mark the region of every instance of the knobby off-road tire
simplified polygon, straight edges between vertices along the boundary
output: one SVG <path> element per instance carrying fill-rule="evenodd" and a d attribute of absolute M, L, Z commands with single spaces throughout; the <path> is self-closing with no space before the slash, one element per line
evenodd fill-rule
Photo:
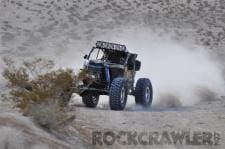
<path fill-rule="evenodd" d="M 111 110 L 124 110 L 125 106 L 126 106 L 127 98 L 127 93 L 128 95 L 126 84 L 126 80 L 125 82 L 124 78 L 115 78 L 112 82 L 111 84 L 109 96 L 110 100 L 109 98 L 109 103 Z"/>
<path fill-rule="evenodd" d="M 99 96 L 95 95 L 92 95 L 88 94 L 90 95 L 86 95 L 82 97 L 82 102 L 83 102 L 85 106 L 89 107 L 94 108 L 97 106 L 99 100 Z"/>
<path fill-rule="evenodd" d="M 141 78 L 137 81 L 135 89 L 135 100 L 136 104 L 142 105 L 142 106 L 147 108 L 151 106 L 152 102 L 153 94 L 153 90 L 152 85 L 150 80 L 146 78 Z"/>

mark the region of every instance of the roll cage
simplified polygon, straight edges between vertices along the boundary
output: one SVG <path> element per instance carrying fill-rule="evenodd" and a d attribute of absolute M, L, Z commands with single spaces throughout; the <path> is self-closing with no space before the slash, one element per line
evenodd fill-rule
<path fill-rule="evenodd" d="M 86 56 L 83 58 L 90 60 L 99 60 L 111 63 L 125 65 L 123 66 L 128 65 L 132 63 L 136 60 L 137 54 L 135 54 L 125 51 L 127 52 L 123 51 L 118 51 L 105 49 L 94 47 L 93 47 L 88 55 L 84 55 Z M 93 57 L 92 55 L 96 50 L 98 51 L 94 53 L 97 53 L 96 56 Z M 100 54 L 101 53 L 103 54 Z"/>
<path fill-rule="evenodd" d="M 132 53 L 128 52 L 126 46 L 124 45 L 100 41 L 97 41 L 96 44 L 91 50 L 89 54 L 84 56 L 84 58 L 89 60 L 93 60 L 94 59 L 90 59 L 91 56 L 94 51 L 97 50 L 97 54 L 94 60 L 99 60 L 109 63 L 113 64 L 117 64 L 125 66 L 128 66 L 129 71 L 130 70 L 134 69 L 137 71 L 140 69 L 141 63 L 140 61 L 136 60 L 137 56 L 137 54 Z M 103 53 L 100 59 L 99 55 L 100 51 Z M 105 56 L 106 55 L 108 56 Z"/>

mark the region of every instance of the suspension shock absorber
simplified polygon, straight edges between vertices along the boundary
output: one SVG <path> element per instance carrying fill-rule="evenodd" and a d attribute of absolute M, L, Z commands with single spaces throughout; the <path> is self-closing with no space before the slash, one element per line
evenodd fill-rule
<path fill-rule="evenodd" d="M 107 83 L 107 87 L 109 90 L 110 86 L 110 78 L 109 65 L 107 64 L 103 65 L 105 66 L 105 78 Z"/>

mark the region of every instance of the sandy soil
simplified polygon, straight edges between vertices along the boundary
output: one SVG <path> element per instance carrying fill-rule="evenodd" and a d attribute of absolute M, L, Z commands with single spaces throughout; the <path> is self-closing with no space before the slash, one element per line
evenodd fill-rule
<path fill-rule="evenodd" d="M 80 104 L 78 99 L 74 104 L 74 109 L 77 116 L 76 120 L 71 124 L 75 127 L 79 129 L 81 134 L 85 139 L 85 140 L 91 144 L 93 143 L 92 132 L 99 131 L 103 133 L 109 131 L 116 133 L 120 131 L 137 132 L 157 132 L 161 133 L 165 131 L 169 132 L 176 131 L 174 132 L 188 131 L 192 133 L 196 131 L 205 132 L 216 132 L 220 134 L 220 145 L 215 146 L 205 145 L 200 146 L 198 145 L 180 145 L 173 146 L 175 145 L 148 145 L 144 146 L 139 144 L 137 146 L 133 145 L 122 145 L 118 143 L 108 146 L 104 145 L 96 145 L 95 148 L 149 148 L 224 148 L 225 143 L 224 136 L 224 124 L 225 120 L 224 109 L 225 103 L 224 98 L 213 101 L 205 101 L 201 102 L 194 106 L 190 107 L 165 108 L 153 107 L 147 111 L 136 107 L 132 105 L 123 112 L 119 112 L 111 111 L 104 107 L 99 106 L 97 109 L 87 109 Z M 81 125 L 78 128 L 77 125 Z"/>

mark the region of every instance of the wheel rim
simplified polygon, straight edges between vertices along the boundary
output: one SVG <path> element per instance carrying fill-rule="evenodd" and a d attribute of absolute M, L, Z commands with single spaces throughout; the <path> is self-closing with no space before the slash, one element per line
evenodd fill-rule
<path fill-rule="evenodd" d="M 122 87 L 121 92 L 121 97 L 120 98 L 121 104 L 124 104 L 125 100 L 125 89 L 126 88 Z"/>
<path fill-rule="evenodd" d="M 98 98 L 96 96 L 92 96 L 92 100 L 95 105 L 98 101 Z"/>
<path fill-rule="evenodd" d="M 146 104 L 147 103 L 149 103 L 150 99 L 150 89 L 151 88 L 147 87 L 145 93 Z"/>

